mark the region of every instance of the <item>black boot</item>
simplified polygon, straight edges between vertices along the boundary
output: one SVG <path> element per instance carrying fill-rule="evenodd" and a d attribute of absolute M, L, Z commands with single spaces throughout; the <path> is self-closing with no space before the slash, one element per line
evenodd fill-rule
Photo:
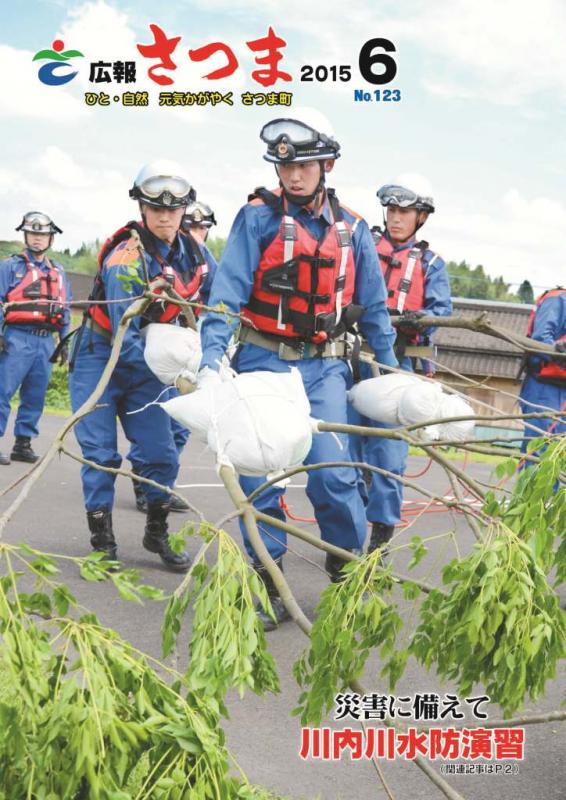
<path fill-rule="evenodd" d="M 11 455 L 11 460 L 30 463 L 34 463 L 40 458 L 33 450 L 30 442 L 32 438 L 25 436 L 16 436 L 15 443 Z"/>
<path fill-rule="evenodd" d="M 182 513 L 186 512 L 190 510 L 188 503 L 184 499 L 173 496 L 171 496 L 170 503 L 170 511 L 175 512 Z"/>
<path fill-rule="evenodd" d="M 94 551 L 104 552 L 109 560 L 116 560 L 117 556 L 117 548 L 112 527 L 112 517 L 111 512 L 106 509 L 101 509 L 93 511 L 87 511 L 87 517 L 88 525 L 91 535 L 90 542 Z"/>
<path fill-rule="evenodd" d="M 143 513 L 147 513 L 147 499 L 145 493 L 143 484 L 137 481 L 133 480 L 133 487 L 135 498 L 136 509 Z"/>
<path fill-rule="evenodd" d="M 185 572 L 189 569 L 191 562 L 189 555 L 186 551 L 175 553 L 171 548 L 169 543 L 167 517 L 169 513 L 169 502 L 148 502 L 145 532 L 143 543 L 144 548 L 153 553 L 158 554 L 165 565 L 172 571 Z"/>
<path fill-rule="evenodd" d="M 11 463 L 10 458 L 9 456 L 1 452 L 0 453 L 0 465 L 8 465 Z"/>
<path fill-rule="evenodd" d="M 276 620 L 275 622 L 259 602 L 256 606 L 256 614 L 263 625 L 265 631 L 271 631 L 277 628 L 280 623 L 290 619 L 290 615 L 281 598 L 279 592 L 267 570 L 262 564 L 254 563 L 254 569 L 259 577 L 265 585 L 267 592 Z M 282 572 L 283 568 L 282 556 L 274 562 Z"/>
<path fill-rule="evenodd" d="M 395 530 L 395 525 L 388 525 L 377 522 L 373 522 L 370 540 L 368 545 L 367 552 L 369 554 L 373 552 L 378 548 L 382 548 L 382 556 L 387 555 L 387 548 L 383 547 L 391 540 Z"/>
<path fill-rule="evenodd" d="M 325 569 L 332 583 L 341 583 L 347 576 L 341 571 L 344 566 L 350 562 L 338 556 L 328 553 L 326 554 Z M 362 553 L 359 549 L 354 549 L 342 548 L 358 556 Z"/>

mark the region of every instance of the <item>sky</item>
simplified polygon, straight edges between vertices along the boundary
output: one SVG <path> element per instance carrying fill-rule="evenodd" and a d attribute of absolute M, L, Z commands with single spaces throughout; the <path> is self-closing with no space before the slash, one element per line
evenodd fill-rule
<path fill-rule="evenodd" d="M 444 259 L 479 264 L 492 276 L 501 275 L 515 287 L 526 278 L 539 290 L 566 281 L 566 257 L 561 239 L 566 227 L 566 4 L 561 0 L 429 0 L 317 1 L 189 0 L 158 4 L 151 0 L 37 0 L 24 4 L 4 4 L 0 14 L 0 70 L 4 77 L 0 103 L 0 122 L 3 142 L 0 157 L 0 239 L 17 238 L 14 230 L 26 210 L 45 210 L 63 230 L 56 247 L 75 249 L 82 243 L 105 238 L 137 213 L 128 191 L 142 164 L 161 157 L 179 162 L 201 199 L 213 207 L 219 224 L 213 234 L 226 236 L 237 211 L 257 185 L 276 186 L 273 167 L 262 159 L 261 127 L 269 118 L 292 116 L 293 107 L 311 107 L 325 115 L 342 149 L 330 181 L 343 203 L 363 215 L 371 225 L 383 221 L 375 194 L 380 185 L 408 175 L 431 188 L 437 207 L 421 234 Z M 359 50 L 368 39 L 386 37 L 395 45 L 396 77 L 386 88 L 399 90 L 399 102 L 355 102 L 355 89 L 372 93 L 376 87 L 362 79 L 358 67 Z M 252 78 L 256 56 L 245 43 L 265 36 L 270 25 L 285 42 L 279 67 L 294 78 L 265 89 Z M 72 61 L 79 74 L 65 86 L 45 86 L 37 77 L 42 62 L 32 62 L 35 52 L 49 47 L 56 38 L 85 55 Z M 160 87 L 147 76 L 153 61 L 142 57 L 135 45 L 153 43 L 150 24 L 158 24 L 169 37 L 182 37 L 172 56 L 174 85 Z M 158 107 L 158 95 L 160 91 L 233 91 L 234 106 Z M 232 77 L 212 82 L 201 77 L 224 62 L 220 53 L 201 63 L 190 60 L 187 50 L 222 41 L 234 51 L 240 66 Z M 136 85 L 89 83 L 90 61 L 136 61 Z M 129 89 L 150 92 L 148 108 L 86 106 L 84 93 L 106 91 L 113 96 Z M 351 65 L 351 81 L 300 82 L 302 65 Z M 292 107 L 244 107 L 239 97 L 244 92 L 293 92 Z"/>

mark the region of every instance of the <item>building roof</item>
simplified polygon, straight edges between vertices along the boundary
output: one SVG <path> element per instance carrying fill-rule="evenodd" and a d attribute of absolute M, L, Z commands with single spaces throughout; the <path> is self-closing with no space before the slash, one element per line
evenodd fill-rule
<path fill-rule="evenodd" d="M 92 288 L 94 279 L 94 275 L 70 272 L 69 272 L 67 274 L 71 284 L 73 299 L 72 306 L 78 308 L 83 307 L 84 303 L 90 295 Z"/>
<path fill-rule="evenodd" d="M 455 328 L 438 328 L 434 338 L 437 349 L 437 361 L 452 370 L 465 375 L 486 377 L 486 376 L 515 379 L 520 368 L 522 353 L 519 349 L 501 339 L 465 329 Z M 453 298 L 453 315 L 473 319 L 484 313 L 495 326 L 507 329 L 511 332 L 526 335 L 529 317 L 532 309 L 531 305 L 463 298 Z"/>

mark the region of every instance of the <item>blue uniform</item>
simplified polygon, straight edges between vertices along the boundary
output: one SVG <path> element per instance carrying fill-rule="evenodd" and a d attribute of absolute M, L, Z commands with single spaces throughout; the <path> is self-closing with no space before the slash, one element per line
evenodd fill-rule
<path fill-rule="evenodd" d="M 160 407 L 154 405 L 137 414 L 127 415 L 156 399 L 164 387 L 147 366 L 143 356 L 144 342 L 140 334 L 141 317 L 132 320 L 126 333 L 119 358 L 109 383 L 99 402 L 106 405 L 89 414 L 74 427 L 84 457 L 104 466 L 119 467 L 122 460 L 117 448 L 116 416 L 120 420 L 129 441 L 134 445 L 139 456 L 139 474 L 169 487 L 174 485 L 178 470 L 178 454 L 174 443 L 170 419 Z M 76 361 L 69 381 L 73 411 L 77 410 L 93 391 L 109 358 L 111 347 L 110 339 L 87 326 L 80 341 L 75 341 Z M 139 259 L 129 264 L 107 265 L 119 248 L 126 246 L 125 242 L 118 245 L 104 259 L 101 275 L 107 300 L 124 300 L 106 305 L 113 331 L 116 331 L 123 314 L 131 306 L 131 298 L 143 293 L 143 270 Z M 81 469 L 86 511 L 111 510 L 113 505 L 115 476 L 85 465 Z M 160 257 L 179 274 L 194 270 L 191 254 L 182 237 L 178 235 L 172 248 L 153 236 L 153 244 Z M 163 502 L 169 497 L 157 488 L 147 485 L 144 490 L 149 503 Z M 145 251 L 150 280 L 161 275 L 161 267 L 157 259 Z M 141 282 L 132 281 L 132 266 L 136 269 Z M 204 249 L 208 264 L 214 266 L 212 256 Z"/>
<path fill-rule="evenodd" d="M 541 361 L 548 361 L 545 357 L 534 356 L 528 359 L 527 375 L 523 382 L 520 393 L 520 401 L 523 414 L 545 410 L 535 406 L 539 405 L 552 409 L 566 411 L 566 380 L 560 385 L 552 385 L 539 380 L 534 373 Z M 549 297 L 543 300 L 536 312 L 533 323 L 532 338 L 538 341 L 553 345 L 566 334 L 566 289 L 562 294 Z M 525 427 L 522 449 L 524 453 L 528 444 L 528 439 L 542 435 L 552 427 L 552 433 L 564 433 L 566 429 L 566 417 L 562 423 L 556 423 L 550 418 L 542 418 L 528 421 L 539 430 Z"/>
<path fill-rule="evenodd" d="M 263 253 L 276 236 L 282 217 L 268 206 L 248 204 L 240 210 L 233 224 L 211 291 L 210 305 L 224 304 L 238 314 L 250 298 L 255 274 Z M 290 362 L 280 359 L 278 354 L 247 342 L 239 347 L 232 364 L 238 372 L 268 371 L 285 372 L 295 365 L 300 371 L 311 406 L 312 417 L 343 424 L 347 420 L 346 390 L 351 384 L 350 370 L 346 361 L 338 358 L 311 358 Z M 351 467 L 314 470 L 307 477 L 307 494 L 313 505 L 322 538 L 330 543 L 349 549 L 361 548 L 366 537 L 366 522 L 362 500 L 357 489 L 356 471 Z M 353 234 L 352 242 L 356 272 L 353 302 L 364 306 L 365 310 L 359 324 L 379 360 L 390 365 L 397 364 L 392 347 L 395 337 L 385 305 L 385 288 L 371 234 L 365 221 L 360 220 Z M 202 326 L 203 366 L 217 370 L 236 323 L 216 314 L 208 314 Z M 339 435 L 340 445 L 332 434 L 315 434 L 306 463 L 350 459 L 347 436 Z M 318 219 L 309 210 L 289 202 L 288 214 L 304 225 L 317 240 L 332 221 L 327 200 Z M 260 527 L 262 537 L 272 557 L 276 559 L 286 551 L 285 533 L 263 523 Z M 257 499 L 255 506 L 272 517 L 285 518 L 278 502 L 283 490 L 271 487 Z M 257 478 L 241 477 L 241 486 L 247 494 L 264 481 Z M 345 222 L 352 226 L 356 218 L 342 207 Z M 242 525 L 245 546 L 253 559 L 254 553 Z"/>
<path fill-rule="evenodd" d="M 20 388 L 20 403 L 16 417 L 14 430 L 15 436 L 38 437 L 38 423 L 42 413 L 52 368 L 49 360 L 55 350 L 52 333 L 39 325 L 4 324 L 4 313 L 0 305 L 0 325 L 8 349 L 0 354 L 0 437 L 4 436 L 10 411 L 10 402 L 16 391 Z M 14 255 L 0 263 L 0 303 L 4 303 L 8 295 L 23 279 L 27 271 L 27 265 L 23 254 Z M 43 256 L 39 257 L 29 250 L 25 250 L 26 255 L 33 266 L 45 273 L 49 272 L 48 260 Z M 71 301 L 71 287 L 62 266 L 51 260 L 52 265 L 62 272 L 66 301 Z M 64 311 L 61 335 L 65 335 L 69 329 L 70 313 L 68 303 Z"/>
<path fill-rule="evenodd" d="M 199 301 L 208 306 L 211 282 L 217 267 L 216 261 L 208 249 L 205 244 L 199 245 L 207 261 L 208 269 L 208 274 L 202 285 L 199 295 Z M 171 417 L 170 419 L 171 427 L 174 442 L 179 458 L 184 448 L 191 433 L 188 430 Z M 131 462 L 133 471 L 137 474 L 141 474 L 141 469 L 142 455 L 135 443 L 132 443 L 129 451 L 127 457 Z M 170 397 L 174 395 L 172 391 Z"/>
<path fill-rule="evenodd" d="M 373 472 L 371 484 L 367 492 L 364 482 L 360 480 L 360 492 L 367 501 L 366 515 L 369 522 L 378 522 L 388 526 L 395 525 L 400 521 L 403 492 L 403 485 L 395 479 Z M 400 476 L 405 472 L 408 453 L 408 447 L 406 442 L 382 439 L 377 437 L 351 437 L 351 446 L 352 458 L 389 471 Z M 425 273 L 424 296 L 424 309 L 428 314 L 436 316 L 449 316 L 452 312 L 448 274 L 444 260 L 427 249 L 423 257 L 423 269 Z M 349 421 L 353 424 L 360 424 L 375 427 L 389 427 L 360 416 L 350 405 Z M 397 253 L 413 247 L 416 241 L 414 237 L 410 241 L 395 247 L 393 252 Z M 408 371 L 413 371 L 413 364 L 411 358 L 405 357 L 399 366 Z M 361 364 L 361 378 L 371 378 L 372 374 L 367 364 Z M 425 341 L 429 340 L 435 329 L 429 328 L 422 334 Z"/>

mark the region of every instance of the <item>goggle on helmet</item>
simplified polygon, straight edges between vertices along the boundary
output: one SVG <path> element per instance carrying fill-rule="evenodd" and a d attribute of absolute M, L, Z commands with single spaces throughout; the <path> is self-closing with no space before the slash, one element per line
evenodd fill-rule
<path fill-rule="evenodd" d="M 429 196 L 422 196 L 407 188 L 399 185 L 390 184 L 381 187 L 377 192 L 377 196 L 382 206 L 397 206 L 401 208 L 413 208 L 431 213 L 435 211 L 433 198 Z"/>
<path fill-rule="evenodd" d="M 317 160 L 335 159 L 339 158 L 340 145 L 336 140 L 297 120 L 280 118 L 265 124 L 260 133 L 260 137 L 267 145 L 267 152 L 262 158 L 273 163 L 284 163 Z"/>
<path fill-rule="evenodd" d="M 186 179 L 177 176 L 165 175 L 156 175 L 147 178 L 138 183 L 137 179 L 129 193 L 129 196 L 146 204 L 154 207 L 177 208 L 185 206 L 196 199 L 196 191 Z"/>
<path fill-rule="evenodd" d="M 32 211 L 25 214 L 19 226 L 14 229 L 17 231 L 22 231 L 30 233 L 43 234 L 49 234 L 62 233 L 63 231 L 53 222 L 49 216 L 41 212 L 36 211 Z"/>

